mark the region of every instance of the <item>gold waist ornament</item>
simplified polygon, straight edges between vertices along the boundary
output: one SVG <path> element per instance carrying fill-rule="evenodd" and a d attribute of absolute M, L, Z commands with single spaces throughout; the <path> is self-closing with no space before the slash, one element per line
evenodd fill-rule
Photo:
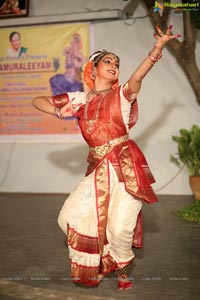
<path fill-rule="evenodd" d="M 128 140 L 129 136 L 127 133 L 126 135 L 122 136 L 107 142 L 107 143 L 104 144 L 100 146 L 90 147 L 89 146 L 89 151 L 92 153 L 97 154 L 102 156 L 104 155 L 115 146 L 119 144 Z"/>

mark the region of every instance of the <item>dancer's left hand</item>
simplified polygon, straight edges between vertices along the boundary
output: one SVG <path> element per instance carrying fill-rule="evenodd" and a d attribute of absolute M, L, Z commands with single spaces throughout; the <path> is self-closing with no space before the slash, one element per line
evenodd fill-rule
<path fill-rule="evenodd" d="M 173 34 L 171 33 L 172 25 L 170 25 L 167 29 L 165 33 L 163 33 L 159 26 L 155 26 L 157 33 L 154 33 L 154 37 L 158 40 L 157 41 L 155 45 L 158 48 L 162 49 L 170 40 L 175 39 L 179 37 L 181 37 L 181 35 L 179 34 Z"/>

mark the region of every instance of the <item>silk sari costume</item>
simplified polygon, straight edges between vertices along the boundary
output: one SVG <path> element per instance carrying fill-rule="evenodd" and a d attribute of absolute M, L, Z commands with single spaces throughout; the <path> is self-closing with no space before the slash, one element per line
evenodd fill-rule
<path fill-rule="evenodd" d="M 131 102 L 127 100 L 124 92 L 127 85 L 122 85 L 117 88 L 98 95 L 94 95 L 91 101 L 86 102 L 86 92 L 67 93 L 68 99 L 74 103 L 81 103 L 76 113 L 82 134 L 89 147 L 88 162 L 88 168 L 84 178 L 66 200 L 58 216 L 58 223 L 60 227 L 67 236 L 71 269 L 71 276 L 74 281 L 90 286 L 98 283 L 97 277 L 99 273 L 104 275 L 122 268 L 130 264 L 134 258 L 132 247 L 142 247 L 142 234 L 141 211 L 143 201 L 150 203 L 158 200 L 150 184 L 155 181 L 144 156 L 139 148 L 128 136 L 129 131 L 137 121 L 138 113 L 137 100 L 135 95 Z"/>

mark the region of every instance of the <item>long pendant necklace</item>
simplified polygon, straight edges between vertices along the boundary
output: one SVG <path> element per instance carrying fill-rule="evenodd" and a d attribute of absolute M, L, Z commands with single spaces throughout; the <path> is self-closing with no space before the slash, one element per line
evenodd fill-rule
<path fill-rule="evenodd" d="M 107 93 L 111 89 L 105 89 L 107 90 L 95 91 L 91 91 L 88 95 L 86 103 L 84 110 L 84 119 L 87 124 L 87 129 L 85 130 L 89 133 L 91 133 L 97 120 L 99 117 L 99 115 L 101 104 L 104 98 L 106 92 Z M 100 96 L 98 102 L 95 112 L 93 120 L 88 118 L 88 114 L 89 102 L 90 104 L 89 98 L 90 94 L 96 94 Z"/>

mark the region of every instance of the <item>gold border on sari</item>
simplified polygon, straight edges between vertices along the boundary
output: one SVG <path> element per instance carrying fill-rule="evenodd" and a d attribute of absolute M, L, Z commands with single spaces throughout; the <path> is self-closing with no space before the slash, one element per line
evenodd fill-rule
<path fill-rule="evenodd" d="M 99 247 L 98 238 L 96 237 L 91 237 L 84 235 L 81 234 L 77 232 L 72 228 L 68 227 L 67 232 L 68 230 L 68 243 L 71 247 L 72 248 L 78 251 L 93 254 L 99 254 Z"/>
<path fill-rule="evenodd" d="M 106 229 L 108 213 L 109 200 L 110 196 L 110 185 L 109 176 L 108 172 L 109 172 L 108 160 L 104 159 L 97 167 L 95 171 L 95 179 L 96 187 L 95 185 L 96 193 L 96 201 L 97 213 L 98 231 L 99 245 L 99 249 L 100 255 L 102 255 L 105 241 L 106 239 Z"/>

